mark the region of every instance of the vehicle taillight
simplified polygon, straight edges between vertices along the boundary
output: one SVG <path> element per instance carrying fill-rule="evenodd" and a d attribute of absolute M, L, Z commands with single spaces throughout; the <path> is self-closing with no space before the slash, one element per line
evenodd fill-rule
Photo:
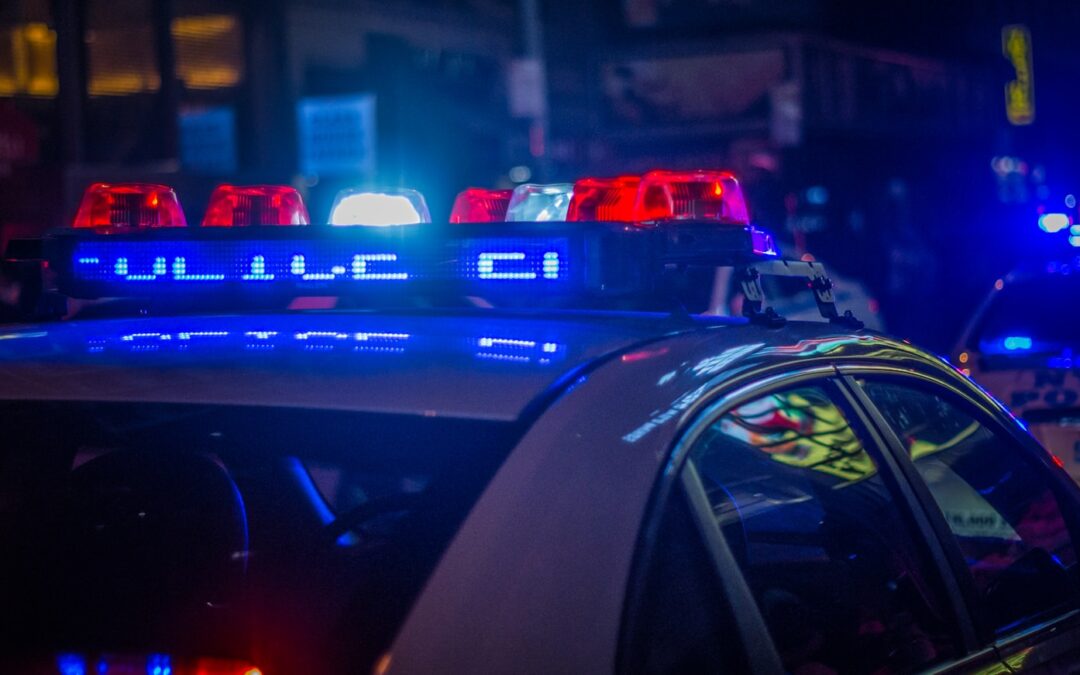
<path fill-rule="evenodd" d="M 222 185 L 214 189 L 202 223 L 203 227 L 223 227 L 308 225 L 310 221 L 307 210 L 300 195 L 296 189 L 288 186 L 268 185 L 242 186 Z"/>
<path fill-rule="evenodd" d="M 690 172 L 652 171 L 644 176 L 639 187 L 634 210 L 634 221 L 644 223 L 671 220 L 711 220 L 734 225 L 749 225 L 748 211 L 740 186 L 732 174 L 720 171 L 694 171 Z"/>
<path fill-rule="evenodd" d="M 573 185 L 568 183 L 542 185 L 534 184 L 523 184 L 514 189 L 507 210 L 506 220 L 512 222 L 530 222 L 565 221 L 573 192 Z"/>
<path fill-rule="evenodd" d="M 372 191 L 348 189 L 339 192 L 331 209 L 329 224 L 336 226 L 385 226 L 414 224 L 431 222 L 430 214 L 423 195 L 418 190 L 401 188 L 392 190 Z"/>
<path fill-rule="evenodd" d="M 566 220 L 571 221 L 620 221 L 627 222 L 633 220 L 635 202 L 641 179 L 635 176 L 613 178 L 585 178 L 574 183 L 572 198 L 570 202 Z"/>
<path fill-rule="evenodd" d="M 154 184 L 132 183 L 109 184 L 96 182 L 86 190 L 77 212 L 73 228 L 99 228 L 121 230 L 167 227 L 186 227 L 187 223 L 175 192 L 169 186 Z"/>
<path fill-rule="evenodd" d="M 450 216 L 450 223 L 457 223 L 501 222 L 505 220 L 513 191 L 509 189 L 498 189 L 468 188 L 457 195 Z"/>

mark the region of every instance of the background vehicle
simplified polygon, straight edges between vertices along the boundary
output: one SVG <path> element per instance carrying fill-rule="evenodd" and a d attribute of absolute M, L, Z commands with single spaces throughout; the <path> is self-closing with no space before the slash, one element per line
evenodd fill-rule
<path fill-rule="evenodd" d="M 1064 263 L 1050 263 L 1039 268 L 1020 270 L 999 281 L 969 325 L 954 354 L 955 360 L 979 382 L 1025 420 L 1036 437 L 1063 462 L 1072 476 L 1080 481 L 1080 381 L 1077 374 L 1080 361 L 1074 361 L 1074 355 L 1080 353 L 1080 332 L 1073 308 L 1080 291 L 1080 259 Z"/>

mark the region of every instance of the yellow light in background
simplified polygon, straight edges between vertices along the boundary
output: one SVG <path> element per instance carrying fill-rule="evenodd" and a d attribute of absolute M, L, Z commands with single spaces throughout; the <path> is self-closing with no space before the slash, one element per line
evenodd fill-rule
<path fill-rule="evenodd" d="M 962 364 L 966 364 L 969 360 L 969 354 L 966 352 L 962 352 L 959 356 L 959 362 Z"/>
<path fill-rule="evenodd" d="M 176 55 L 176 72 L 186 88 L 200 90 L 227 88 L 238 85 L 243 77 L 243 42 L 240 24 L 235 16 L 224 14 L 209 14 L 178 17 L 173 19 L 171 29 Z"/>
<path fill-rule="evenodd" d="M 27 23 L 0 30 L 0 96 L 28 95 L 38 97 L 53 97 L 57 95 L 58 87 L 56 56 L 56 33 L 44 23 Z"/>
<path fill-rule="evenodd" d="M 15 30 L 0 30 L 0 96 L 14 96 L 18 91 L 18 86 L 15 63 L 17 59 L 15 45 Z"/>
<path fill-rule="evenodd" d="M 136 71 L 120 72 L 105 72 L 94 76 L 89 83 L 88 91 L 91 96 L 115 96 L 157 91 L 160 87 L 160 78 L 156 72 L 145 71 L 141 72 Z"/>
<path fill-rule="evenodd" d="M 187 38 L 206 39 L 231 34 L 236 31 L 237 23 L 235 17 L 228 15 L 217 14 L 213 15 L 203 15 L 179 17 L 173 19 L 171 26 L 171 31 L 174 38 Z"/>
<path fill-rule="evenodd" d="M 56 51 L 57 33 L 42 23 L 27 24 L 22 32 L 28 57 L 26 87 L 26 92 L 32 96 L 52 97 L 57 95 L 59 89 L 57 72 Z"/>
<path fill-rule="evenodd" d="M 119 96 L 155 92 L 160 89 L 161 81 L 153 51 L 153 37 L 150 27 L 140 27 L 124 29 L 111 27 L 87 31 L 85 35 L 88 57 L 88 79 L 87 88 L 89 96 Z"/>

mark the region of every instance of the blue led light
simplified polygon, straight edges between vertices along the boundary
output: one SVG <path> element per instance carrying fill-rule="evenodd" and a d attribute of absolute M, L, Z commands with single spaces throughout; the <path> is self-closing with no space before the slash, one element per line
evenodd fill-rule
<path fill-rule="evenodd" d="M 1033 345 L 1032 337 L 1022 336 L 1010 336 L 1003 339 L 1003 345 L 1006 350 L 1013 351 L 1024 351 L 1031 350 Z"/>
<path fill-rule="evenodd" d="M 505 346 L 531 348 L 536 346 L 536 341 L 501 338 L 481 337 L 478 341 L 479 347 Z"/>
<path fill-rule="evenodd" d="M 545 342 L 541 343 L 535 340 L 484 336 L 477 338 L 476 344 L 479 349 L 475 354 L 477 359 L 524 363 L 532 363 L 534 359 L 541 365 L 549 364 L 554 356 L 560 351 L 560 344 L 552 342 Z"/>
<path fill-rule="evenodd" d="M 495 272 L 494 270 L 496 261 L 516 261 L 525 260 L 525 253 L 515 252 L 496 253 L 490 252 L 481 252 L 478 257 L 478 265 L 479 275 L 481 279 L 536 279 L 536 272 Z"/>
<path fill-rule="evenodd" d="M 409 278 L 408 272 L 378 273 L 373 273 L 368 271 L 368 262 L 396 262 L 399 257 L 395 254 L 359 254 L 353 256 L 352 265 L 352 278 L 358 280 L 364 279 L 381 280 L 405 280 Z"/>
<path fill-rule="evenodd" d="M 158 256 L 153 259 L 150 274 L 133 274 L 129 272 L 129 259 L 126 257 L 118 257 L 114 265 L 114 273 L 128 281 L 152 281 L 166 274 L 167 270 L 167 258 Z M 86 257 L 78 260 L 100 260 L 96 257 Z M 83 263 L 86 264 L 99 264 L 97 263 Z"/>
<path fill-rule="evenodd" d="M 186 258 L 182 256 L 179 256 L 174 259 L 172 267 L 173 271 L 173 279 L 180 281 L 217 281 L 225 279 L 223 274 L 197 274 L 191 275 L 187 273 Z"/>
<path fill-rule="evenodd" d="M 276 282 L 293 286 L 305 282 L 340 285 L 363 284 L 400 284 L 414 280 L 561 283 L 569 281 L 570 243 L 567 237 L 531 237 L 454 239 L 436 247 L 414 242 L 407 245 L 363 244 L 332 237 L 295 240 L 170 239 L 105 241 L 101 239 L 78 242 L 71 253 L 72 279 L 76 282 L 107 283 L 123 288 L 126 284 L 163 288 L 174 284 L 179 287 L 214 286 L 222 283 L 272 285 Z"/>
<path fill-rule="evenodd" d="M 265 257 L 261 255 L 255 255 L 252 259 L 249 273 L 241 277 L 245 280 L 267 281 L 275 279 L 275 275 L 266 273 L 266 264 Z"/>
<path fill-rule="evenodd" d="M 484 360 L 539 366 L 545 366 L 568 357 L 568 345 L 553 340 L 551 336 L 533 336 L 526 334 L 462 335 L 448 339 L 445 335 L 415 335 L 395 325 L 377 324 L 359 327 L 352 321 L 277 321 L 262 319 L 257 322 L 229 321 L 171 322 L 157 330 L 132 330 L 137 327 L 129 323 L 122 330 L 86 335 L 85 348 L 89 354 L 137 354 L 146 359 L 171 359 L 184 354 L 211 354 L 214 359 L 230 359 L 230 353 L 247 358 L 273 358 L 275 354 L 307 353 L 316 358 L 351 355 L 355 357 L 387 355 L 446 353 Z"/>
<path fill-rule="evenodd" d="M 75 654 L 62 654 L 57 657 L 57 665 L 60 675 L 86 675 L 87 671 L 86 666 L 86 661 L 82 656 Z"/>
<path fill-rule="evenodd" d="M 543 267 L 543 274 L 546 279 L 556 279 L 558 278 L 560 266 L 558 253 L 554 252 L 547 252 L 544 254 Z"/>
<path fill-rule="evenodd" d="M 171 339 L 171 334 L 165 334 L 154 332 L 149 333 L 134 333 L 121 336 L 121 340 L 129 342 L 141 339 L 155 338 L 158 339 L 167 340 Z"/>
<path fill-rule="evenodd" d="M 170 656 L 162 654 L 152 654 L 147 659 L 146 671 L 147 675 L 172 675 L 171 660 Z"/>
<path fill-rule="evenodd" d="M 511 354 L 507 354 L 484 352 L 477 352 L 476 357 L 482 359 L 504 361 L 523 363 L 531 363 L 531 357 Z"/>
<path fill-rule="evenodd" d="M 227 337 L 230 333 L 227 331 L 195 331 L 191 332 L 180 332 L 177 336 L 179 340 L 190 340 L 194 338 L 221 337 Z"/>

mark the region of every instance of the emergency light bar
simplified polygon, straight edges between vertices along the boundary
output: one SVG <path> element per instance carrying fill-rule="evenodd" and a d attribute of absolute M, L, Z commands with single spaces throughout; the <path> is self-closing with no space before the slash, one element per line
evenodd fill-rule
<path fill-rule="evenodd" d="M 342 191 L 336 199 L 327 226 L 288 227 L 308 224 L 307 211 L 297 190 L 286 186 L 220 186 L 212 197 L 201 228 L 188 228 L 175 193 L 166 186 L 143 184 L 94 184 L 86 193 L 72 228 L 53 231 L 40 246 L 61 293 L 75 298 L 134 297 L 230 300 L 241 306 L 265 297 L 336 296 L 474 296 L 522 303 L 541 295 L 582 298 L 634 296 L 656 300 L 663 295 L 669 272 L 686 266 L 735 267 L 746 297 L 743 313 L 754 322 L 777 325 L 784 320 L 763 304 L 760 275 L 796 276 L 807 279 L 824 318 L 861 327 L 848 311 L 841 317 L 832 301 L 831 284 L 819 264 L 779 260 L 773 237 L 751 225 L 740 187 L 731 173 L 714 171 L 673 172 L 653 171 L 641 177 L 588 178 L 574 184 L 522 185 L 512 191 L 472 188 L 459 194 L 449 222 L 433 224 L 422 195 L 414 190 Z"/>

